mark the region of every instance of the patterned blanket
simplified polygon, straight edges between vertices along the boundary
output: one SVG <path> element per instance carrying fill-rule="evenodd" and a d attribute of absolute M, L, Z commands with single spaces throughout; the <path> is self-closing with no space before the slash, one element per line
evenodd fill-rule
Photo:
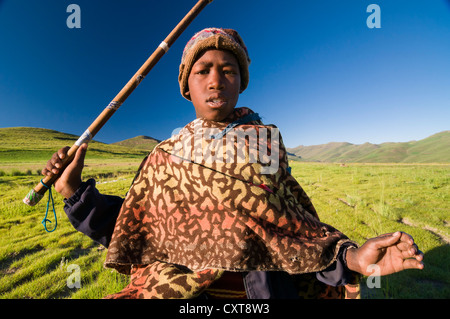
<path fill-rule="evenodd" d="M 305 274 L 324 270 L 333 263 L 342 244 L 350 241 L 346 236 L 331 226 L 321 222 L 309 198 L 289 171 L 286 151 L 277 127 L 265 124 L 249 115 L 255 114 L 248 108 L 238 108 L 225 122 L 216 122 L 197 119 L 187 125 L 171 138 L 160 143 L 143 162 L 127 195 L 118 218 L 104 265 L 131 276 L 130 285 L 121 292 L 108 298 L 134 297 L 155 298 L 191 298 L 197 296 L 225 271 L 283 271 L 293 274 Z M 241 121 L 247 117 L 249 122 Z"/>

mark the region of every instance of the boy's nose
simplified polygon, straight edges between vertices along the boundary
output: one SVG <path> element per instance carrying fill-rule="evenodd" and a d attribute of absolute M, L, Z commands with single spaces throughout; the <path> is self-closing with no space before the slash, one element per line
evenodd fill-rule
<path fill-rule="evenodd" d="M 222 75 L 217 71 L 211 71 L 210 73 L 208 87 L 211 90 L 223 90 L 224 86 L 224 80 Z"/>

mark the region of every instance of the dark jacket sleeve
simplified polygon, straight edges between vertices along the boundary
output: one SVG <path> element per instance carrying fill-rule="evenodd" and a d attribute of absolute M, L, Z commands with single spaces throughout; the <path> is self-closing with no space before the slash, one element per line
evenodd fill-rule
<path fill-rule="evenodd" d="M 95 179 L 90 179 L 83 183 L 71 198 L 63 200 L 65 203 L 64 210 L 75 229 L 81 232 L 102 245 L 108 248 L 116 221 L 124 199 L 118 196 L 103 195 L 95 188 Z"/>
<path fill-rule="evenodd" d="M 351 243 L 347 243 L 342 245 L 342 246 L 338 253 L 337 260 L 333 264 L 323 271 L 316 273 L 316 278 L 322 282 L 329 285 L 334 286 L 340 286 L 345 285 L 351 283 L 355 280 L 356 273 L 348 269 L 345 262 L 347 249 L 351 246 L 355 247 L 357 246 Z"/>
<path fill-rule="evenodd" d="M 298 287 L 295 286 L 290 275 L 286 272 L 280 271 L 251 271 L 243 274 L 245 288 L 246 288 L 247 297 L 250 299 L 298 299 Z M 316 272 L 316 278 L 320 281 L 328 285 L 335 286 L 340 286 L 355 282 L 356 273 L 352 272 L 346 267 L 345 260 L 346 252 L 349 246 L 355 246 L 352 244 L 343 244 L 338 253 L 337 260 L 329 267 L 325 270 L 320 272 Z"/>

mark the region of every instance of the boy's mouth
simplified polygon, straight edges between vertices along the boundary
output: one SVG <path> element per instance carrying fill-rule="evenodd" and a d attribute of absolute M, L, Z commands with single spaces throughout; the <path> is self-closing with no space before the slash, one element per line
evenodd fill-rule
<path fill-rule="evenodd" d="M 207 104 L 212 108 L 220 108 L 227 104 L 227 100 L 222 96 L 220 96 L 214 95 L 207 99 Z"/>

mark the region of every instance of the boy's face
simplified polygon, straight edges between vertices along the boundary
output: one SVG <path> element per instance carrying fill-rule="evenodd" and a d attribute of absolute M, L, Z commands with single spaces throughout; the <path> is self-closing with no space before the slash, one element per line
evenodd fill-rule
<path fill-rule="evenodd" d="M 224 119 L 233 112 L 238 100 L 240 89 L 240 72 L 239 65 L 235 56 L 230 51 L 214 50 L 208 50 L 199 57 L 192 67 L 188 80 L 188 91 L 185 93 L 190 96 L 195 109 L 197 118 L 201 118 L 216 121 L 220 121 Z"/>

